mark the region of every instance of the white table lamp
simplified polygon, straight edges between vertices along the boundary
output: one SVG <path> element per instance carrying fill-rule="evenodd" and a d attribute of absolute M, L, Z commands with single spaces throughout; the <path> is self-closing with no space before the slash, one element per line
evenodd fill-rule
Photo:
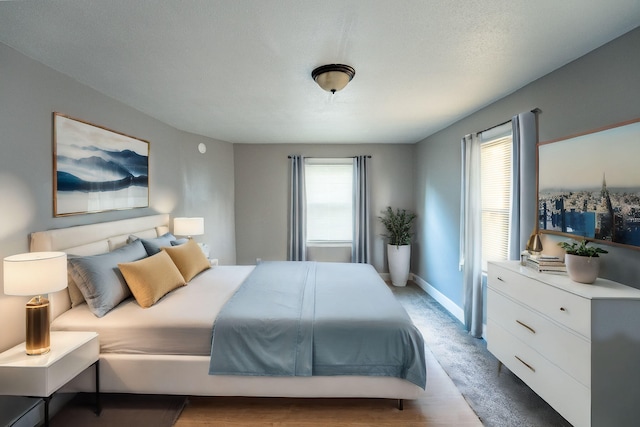
<path fill-rule="evenodd" d="M 200 217 L 193 217 L 189 218 L 185 217 L 178 217 L 174 219 L 174 234 L 181 236 L 186 236 L 190 238 L 197 235 L 204 235 L 204 218 Z"/>
<path fill-rule="evenodd" d="M 62 290 L 67 287 L 67 255 L 63 252 L 30 252 L 11 256 L 4 258 L 3 266 L 4 270 L 4 293 L 8 295 L 29 296 L 37 295 L 26 304 L 26 354 L 31 355 L 38 355 L 47 353 L 50 349 L 49 314 L 49 300 L 42 295 Z"/>

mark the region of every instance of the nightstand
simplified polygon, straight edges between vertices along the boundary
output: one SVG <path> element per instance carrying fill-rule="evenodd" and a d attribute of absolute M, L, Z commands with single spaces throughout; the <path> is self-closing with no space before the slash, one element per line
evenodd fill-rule
<path fill-rule="evenodd" d="M 45 426 L 49 426 L 49 401 L 55 392 L 90 366 L 95 366 L 96 382 L 96 415 L 100 414 L 101 410 L 99 390 L 99 345 L 98 334 L 94 332 L 85 332 L 57 331 L 51 333 L 51 349 L 47 354 L 30 356 L 25 353 L 25 343 L 20 344 L 0 354 L 0 395 L 8 395 L 38 397 L 43 398 L 45 406 Z"/>

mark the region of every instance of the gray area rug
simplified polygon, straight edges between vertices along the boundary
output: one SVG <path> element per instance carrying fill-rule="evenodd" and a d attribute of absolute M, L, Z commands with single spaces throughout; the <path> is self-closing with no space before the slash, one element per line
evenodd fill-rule
<path fill-rule="evenodd" d="M 55 427 L 151 427 L 170 427 L 174 425 L 186 403 L 187 398 L 183 396 L 121 394 L 101 394 L 102 412 L 99 417 L 94 413 L 95 407 L 94 393 L 80 393 L 51 419 L 50 426 Z"/>
<path fill-rule="evenodd" d="M 486 341 L 471 337 L 460 322 L 423 290 L 410 281 L 406 287 L 390 287 L 422 333 L 428 347 L 485 426 L 494 427 L 523 427 L 572 426 L 568 422 L 509 370 L 504 366 L 498 375 L 498 360 L 487 350 Z"/>

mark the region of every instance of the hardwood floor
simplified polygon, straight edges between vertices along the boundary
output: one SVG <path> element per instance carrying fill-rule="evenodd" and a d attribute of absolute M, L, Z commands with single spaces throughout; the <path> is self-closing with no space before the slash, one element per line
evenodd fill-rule
<path fill-rule="evenodd" d="M 176 423 L 174 427 L 194 427 L 209 426 L 232 427 L 246 426 L 303 427 L 326 426 L 347 427 L 351 426 L 412 427 L 422 426 L 435 427 L 461 427 L 482 426 L 481 422 L 428 349 L 426 349 L 427 368 L 427 389 L 416 400 L 404 402 L 404 410 L 399 411 L 395 400 L 377 399 L 309 399 L 263 398 L 191 397 Z"/>

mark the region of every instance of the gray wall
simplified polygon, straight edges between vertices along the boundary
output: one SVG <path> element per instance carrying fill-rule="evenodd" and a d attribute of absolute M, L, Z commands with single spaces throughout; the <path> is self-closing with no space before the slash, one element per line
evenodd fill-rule
<path fill-rule="evenodd" d="M 0 212 L 0 258 L 28 251 L 28 234 L 33 231 L 162 213 L 181 216 L 205 216 L 205 234 L 196 239 L 210 244 L 212 256 L 227 264 L 235 264 L 233 157 L 233 147 L 230 143 L 216 141 L 177 130 L 95 91 L 27 57 L 0 43 L 0 198 L 2 205 Z M 133 136 L 150 141 L 150 208 L 54 218 L 52 204 L 52 114 L 56 111 Z M 6 296 L 0 291 L 0 351 L 24 340 L 24 298 Z M 198 153 L 197 146 L 201 141 L 209 147 L 205 155 Z"/>
<path fill-rule="evenodd" d="M 461 274 L 458 269 L 459 248 L 460 178 L 460 140 L 466 134 L 479 131 L 510 119 L 513 115 L 537 107 L 542 110 L 539 120 L 539 140 L 545 141 L 640 117 L 640 28 L 631 32 L 555 71 L 418 143 L 416 154 L 416 205 L 419 219 L 418 232 L 419 259 L 413 264 L 413 271 L 459 306 L 463 306 Z M 601 276 L 640 288 L 640 251 L 608 246 L 610 253 L 603 257 Z M 556 244 L 558 238 L 544 237 L 545 252 L 557 251 Z"/>
<path fill-rule="evenodd" d="M 235 144 L 234 148 L 236 192 L 235 196 L 237 260 L 239 264 L 254 264 L 257 257 L 266 260 L 285 260 L 287 255 L 287 233 L 289 185 L 288 180 L 289 168 L 288 155 L 303 155 L 309 157 L 343 157 L 359 155 L 372 155 L 370 173 L 371 187 L 372 263 L 379 272 L 387 272 L 385 249 L 386 244 L 380 235 L 384 230 L 377 217 L 387 205 L 414 210 L 413 165 L 414 145 L 371 144 L 359 145 L 301 145 L 293 144 L 263 145 Z"/>

